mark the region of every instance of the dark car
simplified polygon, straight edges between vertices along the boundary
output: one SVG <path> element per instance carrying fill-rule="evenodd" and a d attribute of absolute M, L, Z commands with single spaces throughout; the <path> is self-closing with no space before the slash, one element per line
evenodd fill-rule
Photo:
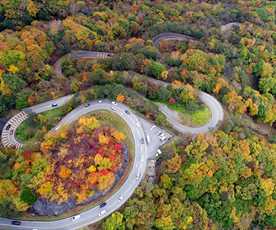
<path fill-rule="evenodd" d="M 6 130 L 9 130 L 11 126 L 11 124 L 9 124 L 6 126 Z"/>
<path fill-rule="evenodd" d="M 58 105 L 57 103 L 54 103 L 50 106 L 55 107 L 59 106 Z"/>
<path fill-rule="evenodd" d="M 107 203 L 105 202 L 101 204 L 100 203 L 100 208 L 101 208 L 105 207 Z"/>
<path fill-rule="evenodd" d="M 10 224 L 15 225 L 19 225 L 17 226 L 21 225 L 21 221 L 14 220 L 10 222 L 12 223 Z"/>
<path fill-rule="evenodd" d="M 130 112 L 127 110 L 125 110 L 125 113 L 129 115 L 130 115 Z"/>

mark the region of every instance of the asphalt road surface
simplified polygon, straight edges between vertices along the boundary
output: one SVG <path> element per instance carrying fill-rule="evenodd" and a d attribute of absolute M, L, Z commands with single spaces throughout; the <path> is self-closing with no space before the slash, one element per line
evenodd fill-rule
<path fill-rule="evenodd" d="M 66 104 L 73 96 L 74 95 L 69 95 L 64 97 L 63 97 L 53 100 L 48 101 L 22 110 L 21 112 L 17 114 L 7 121 L 3 128 L 1 136 L 1 141 L 4 147 L 14 147 L 19 148 L 23 146 L 23 144 L 18 141 L 15 136 L 16 134 L 16 130 L 22 123 L 22 122 L 28 118 L 30 114 L 36 114 L 48 111 L 53 109 L 58 108 Z"/>
<path fill-rule="evenodd" d="M 220 103 L 216 98 L 211 95 L 201 91 L 199 91 L 199 98 L 201 101 L 203 103 L 208 107 L 211 113 L 211 117 L 209 121 L 204 125 L 199 127 L 192 127 L 184 125 L 180 122 L 179 123 L 179 119 L 175 117 L 175 112 L 170 109 L 164 104 L 158 103 L 159 107 L 159 109 L 166 117 L 168 121 L 172 126 L 174 129 L 181 133 L 186 134 L 191 134 L 193 135 L 201 133 L 205 133 L 215 129 L 223 120 L 224 118 L 224 112 L 222 107 Z M 167 86 L 170 84 L 169 83 L 155 79 L 151 78 L 148 79 L 154 84 L 161 86 Z"/>
<path fill-rule="evenodd" d="M 167 119 L 174 129 L 182 133 L 197 134 L 202 133 L 206 133 L 216 128 L 223 120 L 224 114 L 223 109 L 220 103 L 212 96 L 208 94 L 203 92 L 199 92 L 199 97 L 202 102 L 208 107 L 211 112 L 211 118 L 208 123 L 202 126 L 198 127 L 191 127 L 183 125 L 174 115 L 174 111 L 170 110 L 167 106 L 163 104 L 159 104 L 159 108 L 162 113 L 166 115 Z"/>
<path fill-rule="evenodd" d="M 162 40 L 169 40 L 186 41 L 196 41 L 198 40 L 193 37 L 187 35 L 175 33 L 169 32 L 163 32 L 165 33 L 161 33 L 153 37 L 152 39 L 154 46 L 156 46 L 157 47 Z"/>
<path fill-rule="evenodd" d="M 124 184 L 109 198 L 105 202 L 107 203 L 105 207 L 101 208 L 97 206 L 79 214 L 78 218 L 75 220 L 71 217 L 65 219 L 54 221 L 49 221 L 45 222 L 41 221 L 22 221 L 20 226 L 11 225 L 11 220 L 6 218 L 0 218 L 0 229 L 6 229 L 4 230 L 14 229 L 31 230 L 29 229 L 51 230 L 51 229 L 60 230 L 80 228 L 97 222 L 112 213 L 125 203 L 130 197 L 143 178 L 146 170 L 147 160 L 153 156 L 158 148 L 166 142 L 171 136 L 171 135 L 141 118 L 137 117 L 128 107 L 122 104 L 111 102 L 107 100 L 103 100 L 99 101 L 93 101 L 80 106 L 69 113 L 64 117 L 54 129 L 56 130 L 75 121 L 80 117 L 94 111 L 101 110 L 106 110 L 118 114 L 127 124 L 131 130 L 135 144 L 135 153 L 133 166 Z M 165 140 L 161 141 L 158 136 L 158 132 L 162 132 L 166 136 Z M 45 103 L 45 108 L 38 106 L 39 111 L 43 110 L 49 107 L 49 104 Z M 146 142 L 147 138 L 149 138 L 150 142 Z"/>

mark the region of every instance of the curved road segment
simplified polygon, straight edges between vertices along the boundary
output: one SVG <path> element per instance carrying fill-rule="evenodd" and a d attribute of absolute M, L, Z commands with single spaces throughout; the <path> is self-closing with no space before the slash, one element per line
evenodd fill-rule
<path fill-rule="evenodd" d="M 220 27 L 221 33 L 225 33 L 233 29 L 234 28 L 238 28 L 240 27 L 240 23 L 236 22 L 231 22 L 233 23 L 230 23 L 223 25 Z"/>
<path fill-rule="evenodd" d="M 0 229 L 10 230 L 8 229 L 34 230 L 38 229 L 43 230 L 66 230 L 79 228 L 97 222 L 110 214 L 124 204 L 132 194 L 142 179 L 146 169 L 147 159 L 154 157 L 157 148 L 166 142 L 171 136 L 166 133 L 167 139 L 161 141 L 158 136 L 161 130 L 157 127 L 144 120 L 139 118 L 124 105 L 119 103 L 112 103 L 104 99 L 103 101 L 91 102 L 78 107 L 65 116 L 55 128 L 58 129 L 63 125 L 71 123 L 81 116 L 93 111 L 100 110 L 107 110 L 117 113 L 127 123 L 131 130 L 135 141 L 135 154 L 133 167 L 127 179 L 117 192 L 107 199 L 105 207 L 101 208 L 97 206 L 78 215 L 78 218 L 71 217 L 55 221 L 22 221 L 20 226 L 11 225 L 11 220 L 6 218 L 0 218 Z M 25 109 L 21 112 L 10 119 L 5 125 L 2 132 L 2 144 L 6 147 L 15 147 L 19 148 L 23 145 L 15 139 L 16 130 L 23 121 L 29 117 L 29 114 L 36 114 L 60 107 L 67 103 L 74 95 L 69 95 L 58 99 L 53 100 L 31 107 Z M 208 123 L 201 127 L 196 128 L 185 126 L 178 122 L 172 115 L 170 110 L 164 105 L 160 105 L 159 108 L 166 116 L 168 120 L 176 130 L 182 133 L 187 133 L 196 134 L 209 131 L 215 128 L 219 122 L 223 120 L 223 110 L 219 102 L 212 96 L 203 92 L 199 93 L 200 100 L 208 106 L 212 113 L 212 118 Z M 108 58 L 112 56 L 112 53 L 77 50 L 71 52 L 68 56 L 74 59 Z M 189 40 L 196 41 L 196 39 L 186 35 L 171 33 L 161 33 L 153 38 L 153 43 L 156 47 L 161 40 Z M 61 59 L 55 63 L 54 68 L 57 75 L 62 75 Z M 165 85 L 168 83 L 151 79 L 159 84 Z M 148 142 L 143 140 L 151 139 Z M 129 113 L 125 113 L 128 109 Z"/>
<path fill-rule="evenodd" d="M 11 226 L 11 219 L 0 218 L 0 229 L 33 229 L 48 230 L 52 229 L 61 230 L 65 230 L 83 227 L 96 222 L 109 215 L 121 206 L 127 201 L 141 181 L 146 170 L 147 158 L 147 145 L 139 143 L 141 139 L 145 139 L 145 134 L 141 125 L 142 124 L 137 124 L 137 116 L 129 110 L 129 113 L 124 112 L 129 108 L 122 104 L 117 104 L 115 105 L 108 101 L 102 101 L 101 103 L 97 102 L 91 102 L 86 105 L 80 106 L 65 116 L 56 127 L 55 130 L 78 119 L 79 117 L 94 111 L 101 110 L 108 110 L 117 114 L 127 123 L 130 128 L 134 138 L 135 144 L 135 154 L 133 166 L 124 184 L 110 198 L 106 200 L 106 206 L 101 208 L 98 206 L 81 213 L 78 219 L 68 218 L 56 221 L 49 221 L 45 222 L 39 221 L 21 221 L 21 226 Z"/>
<path fill-rule="evenodd" d="M 191 127 L 183 125 L 174 115 L 173 111 L 172 111 L 165 105 L 159 103 L 159 110 L 166 116 L 168 121 L 173 127 L 175 129 L 181 133 L 186 134 L 184 133 L 194 134 L 205 133 L 210 131 L 216 128 L 219 123 L 223 121 L 224 114 L 223 109 L 221 105 L 216 98 L 204 92 L 199 91 L 199 99 L 208 107 L 211 112 L 211 118 L 208 123 L 202 126 L 198 127 Z M 198 41 L 192 37 L 186 35 L 175 33 L 161 33 L 156 36 L 152 39 L 154 46 L 158 47 L 159 43 L 163 40 L 176 40 L 181 41 L 185 40 L 190 41 Z M 156 83 L 167 85 L 167 83 L 160 81 L 156 81 Z"/>
<path fill-rule="evenodd" d="M 223 119 L 223 109 L 220 103 L 212 96 L 206 93 L 200 91 L 199 93 L 199 97 L 202 102 L 210 109 L 211 113 L 211 118 L 208 123 L 202 126 L 198 127 L 192 127 L 186 126 L 179 122 L 179 120 L 175 115 L 174 111 L 171 111 L 167 106 L 163 104 L 159 104 L 159 108 L 162 113 L 166 115 L 167 119 L 174 129 L 181 133 L 197 134 L 202 133 L 206 133 L 216 128 L 218 125 Z"/>
<path fill-rule="evenodd" d="M 66 104 L 73 96 L 74 95 L 70 95 L 63 97 L 36 105 L 22 110 L 22 111 L 14 116 L 4 125 L 1 137 L 1 140 L 4 147 L 13 147 L 20 148 L 24 145 L 18 141 L 15 136 L 16 134 L 16 129 L 20 126 L 23 121 L 27 119 L 30 115 L 31 114 L 36 114 L 40 113 L 60 107 Z"/>
<path fill-rule="evenodd" d="M 163 40 L 163 41 L 166 40 L 184 41 L 196 41 L 198 40 L 190 36 L 182 34 L 175 33 L 169 32 L 165 32 L 157 35 L 152 38 L 152 43 L 153 41 L 154 46 L 158 47 L 159 43 Z"/>

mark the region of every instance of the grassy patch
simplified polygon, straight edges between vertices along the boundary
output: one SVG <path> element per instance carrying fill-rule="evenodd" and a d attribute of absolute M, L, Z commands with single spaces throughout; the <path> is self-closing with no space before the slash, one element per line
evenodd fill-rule
<path fill-rule="evenodd" d="M 40 140 L 46 132 L 55 126 L 64 115 L 65 115 L 63 110 L 62 107 L 54 109 L 38 114 L 32 116 L 27 119 L 21 123 L 21 124 L 16 130 L 16 137 L 19 141 L 23 143 L 28 142 L 34 142 Z"/>
<path fill-rule="evenodd" d="M 24 120 L 21 124 L 16 130 L 16 137 L 19 141 L 24 143 L 24 142 L 28 141 L 36 136 L 36 134 L 40 127 L 39 123 L 35 121 L 34 117 L 29 117 L 28 119 Z"/>
<path fill-rule="evenodd" d="M 211 113 L 207 106 L 200 106 L 200 108 L 194 111 L 190 111 L 186 109 L 183 105 L 179 104 L 175 104 L 171 105 L 172 104 L 166 104 L 169 108 L 177 112 L 178 112 L 180 118 L 183 123 L 183 124 L 191 126 L 201 126 L 205 124 L 209 121 L 211 117 Z"/>

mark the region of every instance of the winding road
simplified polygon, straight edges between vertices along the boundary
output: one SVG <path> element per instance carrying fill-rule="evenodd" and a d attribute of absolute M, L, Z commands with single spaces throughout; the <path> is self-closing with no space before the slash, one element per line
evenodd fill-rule
<path fill-rule="evenodd" d="M 14 147 L 19 148 L 23 147 L 23 144 L 18 141 L 15 136 L 16 134 L 16 129 L 21 125 L 24 120 L 28 119 L 31 114 L 37 114 L 51 110 L 62 106 L 66 104 L 73 96 L 74 95 L 69 95 L 64 97 L 63 97 L 45 102 L 34 106 L 23 109 L 20 113 L 17 114 L 7 121 L 7 122 L 4 126 L 2 131 L 1 140 L 4 147 Z"/>
<path fill-rule="evenodd" d="M 75 221 L 72 217 L 54 221 L 21 221 L 20 226 L 11 225 L 11 220 L 6 218 L 0 218 L 0 229 L 8 230 L 9 229 L 34 229 L 49 230 L 53 229 L 58 230 L 65 230 L 83 227 L 96 222 L 109 215 L 125 203 L 132 194 L 143 178 L 147 164 L 147 159 L 156 151 L 159 146 L 164 144 L 166 141 L 159 140 L 157 133 L 161 131 L 158 127 L 155 134 L 149 130 L 148 126 L 146 130 L 144 127 L 148 125 L 148 122 L 138 117 L 126 106 L 122 104 L 111 102 L 107 100 L 101 101 L 92 101 L 84 105 L 78 107 L 66 115 L 58 124 L 55 128 L 55 131 L 64 125 L 72 123 L 80 117 L 94 111 L 101 110 L 106 110 L 118 114 L 128 125 L 131 130 L 135 144 L 135 153 L 133 167 L 124 183 L 111 197 L 106 200 L 106 206 L 104 207 L 97 206 L 87 211 L 82 212 Z M 150 145 L 155 144 L 156 148 L 149 151 L 146 141 L 146 137 L 150 133 L 151 142 Z M 167 137 L 167 139 L 171 138 L 170 134 L 163 132 Z M 44 107 L 45 111 L 49 105 L 45 103 Z M 36 108 L 42 109 L 42 105 Z"/>
<path fill-rule="evenodd" d="M 101 208 L 99 205 L 87 211 L 82 212 L 77 216 L 55 221 L 21 221 L 19 226 L 12 224 L 12 220 L 5 218 L 0 218 L 0 229 L 10 230 L 9 229 L 33 230 L 37 229 L 46 230 L 62 230 L 75 229 L 95 223 L 109 215 L 123 205 L 127 201 L 141 181 L 146 170 L 147 160 L 154 157 L 156 150 L 169 139 L 171 135 L 145 120 L 135 115 L 129 108 L 122 104 L 111 102 L 107 100 L 93 101 L 78 107 L 66 115 L 54 129 L 57 129 L 76 120 L 81 116 L 97 110 L 108 110 L 118 114 L 128 124 L 134 138 L 135 146 L 135 154 L 133 166 L 126 181 L 120 188 L 106 200 L 106 206 Z M 74 95 L 69 95 L 64 97 L 27 108 L 10 119 L 4 126 L 1 137 L 2 143 L 5 147 L 14 147 L 19 148 L 23 146 L 15 137 L 16 130 L 23 121 L 28 118 L 30 114 L 36 114 L 59 107 L 67 103 Z M 211 120 L 203 126 L 196 128 L 185 126 L 171 116 L 171 111 L 163 105 L 159 106 L 160 111 L 164 113 L 169 121 L 175 129 L 182 133 L 187 133 L 196 134 L 210 131 L 212 129 L 216 128 L 219 123 L 223 120 L 223 110 L 219 102 L 212 96 L 200 91 L 199 96 L 200 100 L 207 105 L 212 114 Z M 113 53 L 76 50 L 68 54 L 71 58 L 76 59 L 105 58 L 111 57 Z M 185 35 L 173 33 L 161 33 L 153 38 L 153 45 L 158 46 L 159 42 L 163 40 L 189 40 L 196 41 L 196 39 Z M 62 58 L 55 63 L 54 68 L 57 75 L 63 75 L 61 66 Z M 151 79 L 151 80 L 167 86 L 168 83 Z M 165 139 L 160 138 L 160 131 L 165 137 Z"/>
<path fill-rule="evenodd" d="M 212 96 L 204 92 L 200 91 L 199 94 L 199 99 L 210 109 L 212 116 L 211 114 L 211 119 L 205 125 L 198 127 L 191 127 L 184 125 L 183 124 L 179 122 L 179 120 L 175 115 L 174 111 L 170 110 L 167 106 L 163 104 L 159 104 L 159 109 L 162 113 L 166 115 L 167 119 L 174 129 L 181 133 L 186 134 L 184 133 L 194 134 L 205 133 L 209 132 L 217 127 L 223 120 L 224 114 L 223 109 L 220 103 Z"/>
<path fill-rule="evenodd" d="M 159 43 L 162 41 L 170 40 L 179 41 L 196 41 L 198 40 L 190 36 L 182 34 L 175 33 L 169 32 L 165 32 L 157 35 L 152 38 L 152 43 L 153 41 L 154 46 L 158 47 Z"/>

